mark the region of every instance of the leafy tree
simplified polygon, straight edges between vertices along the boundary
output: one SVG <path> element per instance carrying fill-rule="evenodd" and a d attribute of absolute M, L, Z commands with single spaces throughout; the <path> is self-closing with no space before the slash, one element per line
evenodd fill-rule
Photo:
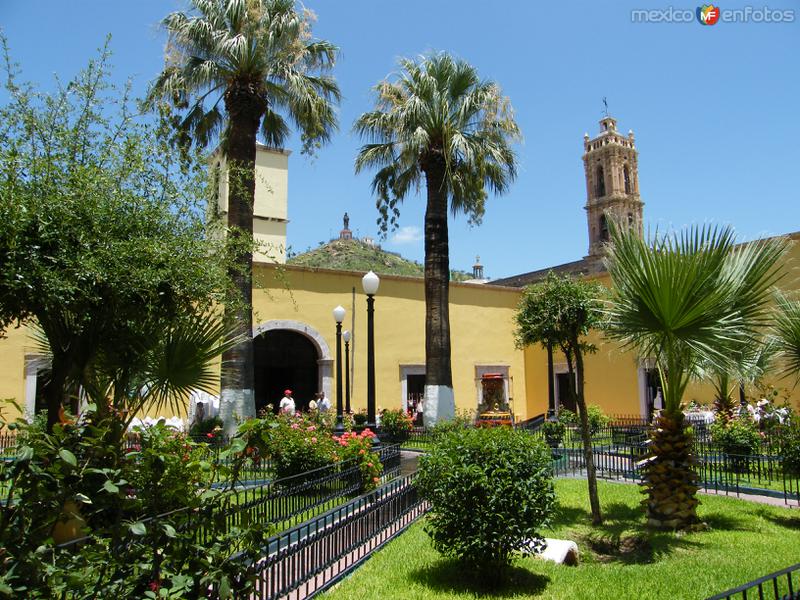
<path fill-rule="evenodd" d="M 255 416 L 252 332 L 252 245 L 256 144 L 259 131 L 266 145 L 279 147 L 284 144 L 290 132 L 287 117 L 301 132 L 305 150 L 310 151 L 327 141 L 337 124 L 332 102 L 340 99 L 339 88 L 327 72 L 335 62 L 337 48 L 329 43 L 311 38 L 312 13 L 296 10 L 294 0 L 191 0 L 191 11 L 170 13 L 162 22 L 169 35 L 164 69 L 154 83 L 148 97 L 150 107 L 164 100 L 184 112 L 177 124 L 184 142 L 193 141 L 202 148 L 221 135 L 222 151 L 227 160 L 229 189 L 228 208 L 228 228 L 231 239 L 242 241 L 229 274 L 239 292 L 227 303 L 226 314 L 242 341 L 223 355 L 223 362 L 231 367 L 222 375 L 222 410 L 229 432 L 235 425 L 235 417 Z"/>
<path fill-rule="evenodd" d="M 0 108 L 0 242 L 0 331 L 14 324 L 35 323 L 42 331 L 52 359 L 51 379 L 46 388 L 49 428 L 58 421 L 61 404 L 78 384 L 90 393 L 102 386 L 102 393 L 94 396 L 102 419 L 110 407 L 105 397 L 112 395 L 112 408 L 137 410 L 145 400 L 166 400 L 174 390 L 184 397 L 192 384 L 211 389 L 214 383 L 204 375 L 218 350 L 224 349 L 224 332 L 208 314 L 215 302 L 223 299 L 227 283 L 225 257 L 207 231 L 201 200 L 205 191 L 205 177 L 199 157 L 177 155 L 165 116 L 147 122 L 136 115 L 126 94 L 107 84 L 109 54 L 107 49 L 69 84 L 48 95 L 18 81 L 18 72 L 6 55 L 8 103 Z M 175 346 L 179 339 L 197 341 L 205 327 L 205 347 Z M 130 403 L 132 393 L 148 383 L 150 392 Z M 161 365 L 160 378 L 148 376 L 144 366 L 149 364 L 152 376 Z M 190 372 L 177 370 L 180 360 Z M 186 360 L 193 351 L 195 356 L 190 366 Z"/>
<path fill-rule="evenodd" d="M 574 399 L 579 410 L 580 428 L 587 471 L 590 501 L 593 524 L 602 523 L 591 437 L 592 433 L 585 395 L 584 353 L 595 352 L 596 348 L 585 340 L 586 335 L 601 324 L 601 299 L 605 289 L 597 283 L 574 280 L 567 276 L 559 276 L 551 271 L 543 282 L 526 287 L 516 313 L 516 342 L 519 348 L 538 343 L 545 347 L 561 348 L 567 362 L 569 377 L 569 393 Z"/>
<path fill-rule="evenodd" d="M 692 469 L 691 439 L 684 420 L 682 399 L 689 380 L 702 368 L 712 367 L 721 372 L 734 371 L 743 346 L 757 344 L 770 316 L 769 304 L 771 288 L 779 278 L 777 263 L 786 248 L 785 240 L 775 238 L 737 245 L 732 229 L 707 226 L 690 228 L 678 234 L 655 235 L 650 243 L 612 222 L 611 241 L 607 263 L 612 280 L 612 298 L 608 312 L 608 334 L 643 356 L 655 358 L 663 384 L 664 408 L 652 435 L 650 451 L 644 465 L 648 520 L 652 526 L 670 528 L 690 528 L 699 524 L 696 476 Z"/>
<path fill-rule="evenodd" d="M 449 315 L 449 274 L 448 207 L 455 214 L 465 212 L 472 222 L 480 223 L 489 189 L 497 193 L 505 192 L 516 175 L 516 157 L 509 144 L 520 136 L 509 101 L 493 81 L 481 81 L 475 68 L 446 54 L 436 54 L 416 61 L 405 59 L 400 60 L 401 73 L 393 80 L 384 80 L 376 86 L 375 109 L 360 116 L 355 122 L 354 129 L 370 142 L 361 147 L 356 159 L 356 172 L 377 168 L 372 184 L 380 214 L 379 223 L 385 233 L 390 223 L 395 227 L 399 213 L 398 204 L 409 194 L 418 189 L 424 179 L 427 190 L 425 224 L 426 371 L 426 421 L 435 423 L 438 418 L 451 418 L 454 412 Z"/>

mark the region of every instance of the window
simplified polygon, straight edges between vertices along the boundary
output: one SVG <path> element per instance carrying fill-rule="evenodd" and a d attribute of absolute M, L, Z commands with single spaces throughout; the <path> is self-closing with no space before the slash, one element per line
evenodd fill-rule
<path fill-rule="evenodd" d="M 599 197 L 605 196 L 605 190 L 604 171 L 602 166 L 598 166 L 596 173 L 596 196 Z"/>
<path fill-rule="evenodd" d="M 629 169 L 627 163 L 623 168 L 623 173 L 624 185 L 625 193 L 631 193 L 631 185 Z"/>
<path fill-rule="evenodd" d="M 609 233 L 607 219 L 604 213 L 600 218 L 600 241 L 605 242 L 609 241 Z"/>
<path fill-rule="evenodd" d="M 627 214 L 628 224 L 629 226 L 633 226 L 634 222 L 634 217 L 633 213 L 629 213 Z"/>

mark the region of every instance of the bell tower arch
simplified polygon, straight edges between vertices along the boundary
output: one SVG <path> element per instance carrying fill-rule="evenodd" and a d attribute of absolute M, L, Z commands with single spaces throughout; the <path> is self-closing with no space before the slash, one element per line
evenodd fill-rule
<path fill-rule="evenodd" d="M 623 226 L 636 228 L 641 234 L 644 204 L 639 197 L 638 172 L 638 153 L 633 132 L 629 131 L 627 137 L 618 133 L 616 119 L 607 115 L 600 122 L 600 132 L 594 139 L 584 134 L 584 151 L 583 158 L 585 170 L 587 197 L 586 205 L 589 240 L 588 258 L 598 258 L 602 256 L 604 244 L 608 241 L 608 219 L 613 218 Z"/>

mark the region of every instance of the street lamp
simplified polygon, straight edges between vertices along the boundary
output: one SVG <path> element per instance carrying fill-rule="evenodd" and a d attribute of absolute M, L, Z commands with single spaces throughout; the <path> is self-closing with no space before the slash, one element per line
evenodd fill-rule
<path fill-rule="evenodd" d="M 379 277 L 373 272 L 369 271 L 362 279 L 362 286 L 364 291 L 367 296 L 367 425 L 374 427 L 376 419 L 375 376 L 375 357 L 374 334 L 374 296 L 377 292 L 379 287 L 380 281 Z"/>
<path fill-rule="evenodd" d="M 349 349 L 349 343 L 351 339 L 351 334 L 349 330 L 345 330 L 343 333 L 343 337 L 345 345 L 345 411 L 348 415 L 351 411 L 350 400 L 350 372 Z"/>
<path fill-rule="evenodd" d="M 344 319 L 346 311 L 340 304 L 333 311 L 333 316 L 336 323 L 336 366 L 337 370 L 336 387 L 336 408 L 337 412 L 336 431 L 339 435 L 344 431 L 343 423 L 343 416 L 342 412 L 343 408 L 342 397 L 342 366 L 341 361 L 342 357 L 341 346 L 341 340 L 342 322 Z"/>

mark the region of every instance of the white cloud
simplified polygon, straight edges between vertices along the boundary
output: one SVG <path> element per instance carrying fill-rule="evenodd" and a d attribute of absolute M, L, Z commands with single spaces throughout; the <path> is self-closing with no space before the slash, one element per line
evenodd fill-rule
<path fill-rule="evenodd" d="M 416 226 L 405 226 L 399 228 L 391 238 L 391 243 L 400 245 L 407 244 L 411 244 L 420 241 L 422 238 L 422 233 L 420 228 Z"/>

